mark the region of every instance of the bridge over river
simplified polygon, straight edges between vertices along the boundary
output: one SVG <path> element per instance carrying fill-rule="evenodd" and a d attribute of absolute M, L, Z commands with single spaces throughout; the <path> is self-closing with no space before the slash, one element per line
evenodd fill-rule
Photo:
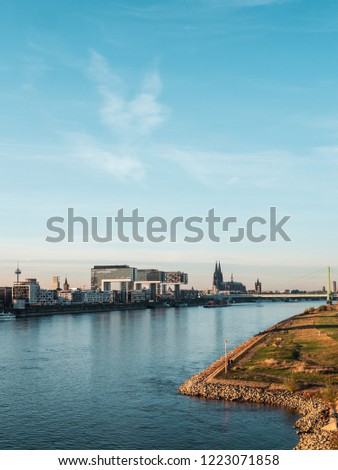
<path fill-rule="evenodd" d="M 312 300 L 322 300 L 326 302 L 327 298 L 327 293 L 272 293 L 250 294 L 236 294 L 234 293 L 223 296 L 230 301 L 235 301 L 246 302 L 244 301 L 252 302 L 261 300 L 274 301 L 289 301 Z M 338 293 L 330 293 L 330 299 L 334 301 L 338 299 Z"/>

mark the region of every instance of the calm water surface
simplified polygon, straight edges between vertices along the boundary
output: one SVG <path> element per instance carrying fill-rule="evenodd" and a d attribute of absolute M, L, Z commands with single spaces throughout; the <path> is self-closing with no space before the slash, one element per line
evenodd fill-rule
<path fill-rule="evenodd" d="M 230 349 L 272 324 L 318 303 L 313 302 L 279 303 L 249 304 L 220 309 L 205 309 L 201 307 L 96 313 L 33 318 L 0 323 L 0 449 L 290 449 L 298 442 L 293 426 L 296 416 L 282 409 L 254 405 L 209 401 L 178 395 L 177 388 L 190 376 L 203 369 L 223 354 L 224 337 L 228 339 Z"/>

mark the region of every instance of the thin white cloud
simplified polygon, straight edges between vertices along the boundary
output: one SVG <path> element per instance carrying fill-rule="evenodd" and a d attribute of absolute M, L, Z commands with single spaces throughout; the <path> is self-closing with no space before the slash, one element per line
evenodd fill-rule
<path fill-rule="evenodd" d="M 98 88 L 104 90 L 112 87 L 117 88 L 123 86 L 123 82 L 117 75 L 113 73 L 106 59 L 101 55 L 92 49 L 90 52 L 90 61 L 88 69 L 87 69 L 89 77 L 95 82 Z"/>
<path fill-rule="evenodd" d="M 73 157 L 83 164 L 94 170 L 105 173 L 114 177 L 115 179 L 124 181 L 128 180 L 141 181 L 145 175 L 145 167 L 138 157 L 134 155 L 134 150 L 130 148 L 122 147 L 107 148 L 107 147 L 97 143 L 92 137 L 82 134 L 70 134 L 68 137 L 71 143 L 72 148 L 71 152 Z"/>
<path fill-rule="evenodd" d="M 100 110 L 100 114 L 103 123 L 109 127 L 112 131 L 124 134 L 130 136 L 148 135 L 160 125 L 164 120 L 164 114 L 162 106 L 157 102 L 156 97 L 153 93 L 142 92 L 133 99 L 128 101 L 123 97 L 115 93 L 107 92 L 104 93 L 104 102 Z"/>
<path fill-rule="evenodd" d="M 91 78 L 95 81 L 98 91 L 102 98 L 102 103 L 100 107 L 99 114 L 103 124 L 107 126 L 111 131 L 120 135 L 129 140 L 133 137 L 144 136 L 151 134 L 165 119 L 167 114 L 167 109 L 158 99 L 162 86 L 159 74 L 155 71 L 151 72 L 146 75 L 138 93 L 131 97 L 126 97 L 126 88 L 122 81 L 111 70 L 105 58 L 95 51 L 92 51 L 89 72 Z"/>
<path fill-rule="evenodd" d="M 290 155 L 276 151 L 272 152 L 245 154 L 230 154 L 219 152 L 203 152 L 192 149 L 168 148 L 158 152 L 165 158 L 181 166 L 189 175 L 192 178 L 206 186 L 223 188 L 221 187 L 227 186 L 241 185 L 258 187 L 262 189 L 270 189 L 284 186 L 286 182 L 290 183 L 292 176 L 295 172 L 290 170 L 301 164 L 301 160 Z"/>
<path fill-rule="evenodd" d="M 90 54 L 90 63 L 87 71 L 88 75 L 93 82 L 101 99 L 97 111 L 101 124 L 109 130 L 111 134 L 104 133 L 104 138 L 99 139 L 85 133 L 67 134 L 67 139 L 70 143 L 72 156 L 83 164 L 90 168 L 110 175 L 119 180 L 127 180 L 142 181 L 146 173 L 146 166 L 144 160 L 146 153 L 145 140 L 165 119 L 167 112 L 166 107 L 158 100 L 163 86 L 159 74 L 155 71 L 146 74 L 137 93 L 132 96 L 128 96 L 128 86 L 111 68 L 107 60 L 97 52 L 92 50 Z"/>

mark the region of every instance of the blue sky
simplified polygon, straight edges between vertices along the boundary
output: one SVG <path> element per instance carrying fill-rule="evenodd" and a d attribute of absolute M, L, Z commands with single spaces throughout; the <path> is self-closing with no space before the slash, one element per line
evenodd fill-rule
<path fill-rule="evenodd" d="M 89 285 L 89 270 L 93 264 L 126 263 L 136 266 L 183 270 L 190 274 L 190 284 L 196 288 L 209 288 L 215 259 L 221 260 L 226 279 L 232 272 L 250 288 L 259 275 L 265 288 L 320 288 L 325 282 L 325 266 L 338 266 L 336 250 L 338 223 L 336 213 L 338 166 L 338 66 L 336 45 L 338 40 L 338 4 L 334 1 L 274 0 L 72 1 L 15 1 L 2 4 L 0 35 L 0 182 L 1 208 L 0 285 L 11 284 L 18 259 L 24 276 L 36 277 L 47 288 L 53 275 L 68 276 L 72 285 Z M 292 241 L 230 243 L 225 239 L 220 243 L 204 240 L 198 243 L 124 243 L 115 239 L 109 243 L 46 243 L 46 220 L 53 216 L 65 216 L 69 207 L 73 207 L 76 214 L 103 220 L 123 207 L 127 213 L 136 207 L 145 218 L 157 215 L 169 220 L 176 216 L 205 216 L 212 207 L 220 217 L 235 216 L 244 221 L 253 216 L 267 216 L 271 206 L 277 207 L 278 214 L 292 216 L 286 227 Z"/>

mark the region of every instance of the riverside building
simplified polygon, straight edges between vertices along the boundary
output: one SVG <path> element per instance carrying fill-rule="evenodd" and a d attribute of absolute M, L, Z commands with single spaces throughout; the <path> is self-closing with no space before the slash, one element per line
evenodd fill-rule
<path fill-rule="evenodd" d="M 39 283 L 36 278 L 27 278 L 23 281 L 18 281 L 13 283 L 12 293 L 13 305 L 18 308 L 23 308 L 27 305 L 53 305 L 56 301 L 56 291 L 51 289 L 41 289 Z"/>
<path fill-rule="evenodd" d="M 12 301 L 12 289 L 13 288 L 4 286 L 5 287 L 0 287 L 0 309 L 4 309 L 4 307 L 7 307 L 11 305 Z"/>
<path fill-rule="evenodd" d="M 103 291 L 114 291 L 117 295 L 121 302 L 126 303 L 128 299 L 135 298 L 141 299 L 142 298 L 147 299 L 147 293 L 143 292 L 149 290 L 150 300 L 155 301 L 160 297 L 165 296 L 167 291 L 167 285 L 174 285 L 174 297 L 177 302 L 180 298 L 180 286 L 188 283 L 188 275 L 180 271 L 160 271 L 157 269 L 140 269 L 126 265 L 96 265 L 91 270 L 91 290 L 99 289 Z M 139 293 L 132 295 L 128 294 L 135 290 Z"/>
<path fill-rule="evenodd" d="M 39 296 L 40 286 L 36 278 L 27 278 L 23 281 L 18 281 L 14 282 L 12 290 L 13 303 L 37 304 L 39 300 Z"/>

